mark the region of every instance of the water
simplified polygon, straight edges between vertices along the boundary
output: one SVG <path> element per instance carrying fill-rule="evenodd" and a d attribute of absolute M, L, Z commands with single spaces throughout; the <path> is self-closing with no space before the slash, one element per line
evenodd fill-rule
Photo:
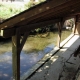
<path fill-rule="evenodd" d="M 1 50 L 0 55 L 0 80 L 12 80 L 12 54 L 11 49 L 10 45 L 11 47 L 11 42 L 6 42 L 8 43 L 3 43 L 5 44 L 1 43 L 2 44 L 4 45 L 0 45 L 0 52 Z M 22 51 L 20 55 L 20 59 L 21 63 L 20 61 L 20 68 L 21 66 L 20 71 L 20 75 L 24 75 L 22 74 L 26 72 L 34 65 L 42 58 L 43 58 L 43 56 L 52 50 L 54 46 L 53 44 L 52 44 L 48 46 L 42 51 L 36 52 L 28 53 L 24 51 Z"/>
<path fill-rule="evenodd" d="M 4 40 L 4 41 L 0 39 L 0 80 L 12 80 L 12 47 L 11 40 Z M 24 49 L 22 51 L 20 55 L 20 62 L 21 60 L 20 65 L 20 75 L 22 75 L 35 65 L 42 57 L 43 59 L 43 56 L 49 52 L 54 48 L 54 44 L 52 44 L 48 45 L 45 49 L 44 47 L 44 50 L 41 51 L 28 53 L 26 50 L 29 46 L 29 45 L 24 44 L 26 45 Z M 56 38 L 57 34 L 56 32 L 56 36 L 54 33 L 50 38 L 49 36 L 48 41 L 55 43 L 56 43 L 57 39 L 57 36 Z M 63 41 L 65 37 L 66 39 L 66 35 L 67 37 L 70 33 L 71 35 L 71 32 L 63 31 L 62 36 Z M 31 38 L 32 41 L 36 39 Z"/>

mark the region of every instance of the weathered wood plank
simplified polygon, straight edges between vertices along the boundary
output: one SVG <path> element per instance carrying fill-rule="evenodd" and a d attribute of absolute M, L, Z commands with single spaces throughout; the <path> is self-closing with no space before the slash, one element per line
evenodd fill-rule
<path fill-rule="evenodd" d="M 52 0 L 52 1 L 50 1 L 49 3 L 46 2 L 46 3 L 42 4 L 42 5 L 39 5 L 23 12 L 16 16 L 15 16 L 3 22 L 2 24 L 0 24 L 0 30 L 1 28 L 12 27 L 12 25 L 15 25 L 15 24 L 20 25 L 19 22 L 22 24 L 22 23 L 26 23 L 25 20 L 28 22 L 35 19 L 39 18 L 44 16 L 49 16 L 50 13 L 52 16 L 51 17 L 53 16 L 54 13 L 54 16 L 56 15 L 56 11 L 57 11 L 57 14 L 62 14 L 63 15 L 62 12 L 60 13 L 59 11 L 62 11 L 63 8 L 64 11 L 63 12 L 66 13 L 67 12 L 68 13 L 70 14 L 70 13 L 73 13 L 77 11 L 75 9 L 79 10 L 79 12 L 80 12 L 79 6 L 80 7 L 79 3 L 80 4 L 80 1 L 78 0 L 76 2 L 75 0 L 72 1 L 72 0 L 65 1 L 65 0 L 59 0 L 60 1 Z M 64 12 L 65 10 L 66 12 Z M 74 6 L 74 5 L 76 5 Z M 65 8 L 67 8 L 65 9 Z M 76 8 L 74 9 L 74 8 Z M 22 22 L 22 21 L 24 21 Z M 76 7 L 77 6 L 77 7 Z M 77 8 L 78 8 L 78 9 Z M 67 9 L 67 10 L 66 9 Z M 17 23 L 18 23 L 18 24 Z"/>

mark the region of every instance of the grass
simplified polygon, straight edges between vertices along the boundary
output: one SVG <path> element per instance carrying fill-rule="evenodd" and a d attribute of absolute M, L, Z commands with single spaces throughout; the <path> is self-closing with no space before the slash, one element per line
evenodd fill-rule
<path fill-rule="evenodd" d="M 0 3 L 0 18 L 2 19 L 6 19 L 11 17 L 17 14 L 18 14 L 24 10 L 24 7 L 20 5 L 17 6 L 17 4 L 10 3 L 12 4 L 8 3 Z"/>
<path fill-rule="evenodd" d="M 61 42 L 69 36 L 72 32 L 72 30 L 63 30 L 62 33 L 61 38 Z"/>
<path fill-rule="evenodd" d="M 5 2 L 0 3 L 0 18 L 2 19 L 6 19 L 11 17 L 17 14 L 18 14 L 23 11 L 27 9 L 28 9 L 33 6 L 33 2 L 31 1 L 29 2 L 25 2 L 27 3 L 22 2 L 16 3 L 17 2 L 13 3 L 15 2 L 9 3 L 11 2 L 3 3 Z M 40 3 L 46 0 L 40 0 L 40 1 L 35 3 L 35 5 Z"/>

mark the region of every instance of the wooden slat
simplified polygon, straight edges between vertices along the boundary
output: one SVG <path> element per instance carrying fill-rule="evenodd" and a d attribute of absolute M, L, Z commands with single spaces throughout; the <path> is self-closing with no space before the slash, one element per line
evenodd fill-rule
<path fill-rule="evenodd" d="M 55 10 L 59 12 L 58 10 L 59 10 L 61 11 L 60 8 L 65 8 L 66 6 L 71 6 L 73 5 L 80 2 L 79 0 L 78 1 L 75 1 L 75 0 L 72 1 L 73 0 L 65 1 L 65 0 L 59 0 L 59 1 L 56 1 L 56 0 L 53 1 L 50 1 L 49 3 L 45 3 L 44 5 L 40 5 L 40 6 L 38 6 L 38 8 L 37 7 L 35 7 L 32 10 L 29 10 L 24 12 L 23 13 L 19 14 L 19 16 L 16 16 L 2 23 L 0 26 L 0 28 L 3 28 L 4 27 L 5 28 L 5 27 L 10 27 L 11 25 L 14 25 L 19 22 L 21 23 L 21 21 L 23 21 L 23 24 L 25 22 L 26 18 L 28 23 L 28 20 L 30 21 L 30 20 L 36 19 L 36 18 L 40 18 L 41 16 L 44 16 L 45 14 L 52 13 L 53 14 L 53 12 L 52 11 L 54 11 L 54 13 L 56 13 Z M 56 4 L 53 6 L 53 3 Z M 61 4 L 65 4 L 61 6 Z M 50 10 L 52 10 L 51 12 Z M 47 15 L 48 17 L 49 15 Z M 43 12 L 44 12 L 44 15 Z M 59 2 L 59 1 L 61 1 Z M 46 11 L 48 11 L 46 12 Z M 31 14 L 33 14 L 31 15 Z M 38 15 L 38 14 L 40 14 Z M 23 16 L 25 16 L 23 17 Z M 25 19 L 24 18 L 25 17 Z M 75 5 L 76 6 L 76 5 Z M 60 7 L 61 6 L 61 7 Z M 41 10 L 42 9 L 42 10 Z M 65 10 L 65 9 L 64 9 Z M 58 13 L 59 14 L 59 13 Z M 40 17 L 39 16 L 40 16 Z"/>
<path fill-rule="evenodd" d="M 66 6 L 71 6 L 71 5 L 74 5 L 75 3 L 80 3 L 80 1 L 78 0 L 76 1 L 74 0 L 72 1 L 73 0 L 65 1 L 65 0 L 59 0 L 59 1 L 56 1 L 56 0 L 53 1 L 50 1 L 49 3 L 46 3 L 44 5 L 40 5 L 37 7 L 37 6 L 30 10 L 28 10 L 12 18 L 11 18 L 10 19 L 2 23 L 2 24 L 0 24 L 0 28 L 10 27 L 11 25 L 15 25 L 17 23 L 25 20 L 25 19 L 29 19 L 30 18 L 30 19 L 33 19 L 32 17 L 36 18 L 34 16 L 36 16 L 37 17 L 37 14 L 39 14 L 39 16 L 41 16 L 41 12 L 43 16 L 44 16 L 46 13 L 45 11 L 47 11 L 47 14 L 48 14 L 48 12 L 53 13 L 51 11 L 48 11 L 48 10 L 51 10 L 52 9 L 52 11 L 54 11 L 56 13 L 55 10 L 57 10 L 57 9 L 60 10 L 60 8 L 62 8 L 62 7 L 60 7 L 61 4 L 67 5 Z M 45 12 L 45 14 L 43 15 L 43 12 Z M 62 5 L 64 8 L 65 6 Z M 77 5 L 75 5 L 76 7 Z M 54 8 L 54 10 L 52 8 Z M 69 3 L 67 4 L 67 3 Z M 54 4 L 53 3 L 54 3 Z M 65 9 L 64 9 L 65 10 Z M 49 15 L 48 15 L 49 16 Z M 30 18 L 31 17 L 31 18 Z"/>

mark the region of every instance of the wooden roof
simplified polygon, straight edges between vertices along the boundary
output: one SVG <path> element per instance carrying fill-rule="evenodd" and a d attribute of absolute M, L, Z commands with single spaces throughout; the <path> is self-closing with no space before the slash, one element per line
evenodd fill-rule
<path fill-rule="evenodd" d="M 29 25 L 34 24 L 35 24 L 42 22 L 48 22 L 49 20 L 49 23 L 54 20 L 54 21 L 58 20 L 59 22 L 62 18 L 63 19 L 68 16 L 77 16 L 75 15 L 79 14 L 80 10 L 80 0 L 50 0 L 46 1 L 42 3 L 30 8 L 31 9 L 26 10 L 21 13 L 6 20 L 0 24 L 0 29 L 8 28 L 12 27 L 10 28 L 14 27 L 17 28 L 17 27 L 26 26 L 26 28 L 28 29 L 29 28 L 31 29 L 32 27 L 32 25 L 30 28 L 29 26 Z M 28 28 L 27 26 L 26 25 L 28 25 Z M 36 25 L 34 27 L 35 28 Z"/>

